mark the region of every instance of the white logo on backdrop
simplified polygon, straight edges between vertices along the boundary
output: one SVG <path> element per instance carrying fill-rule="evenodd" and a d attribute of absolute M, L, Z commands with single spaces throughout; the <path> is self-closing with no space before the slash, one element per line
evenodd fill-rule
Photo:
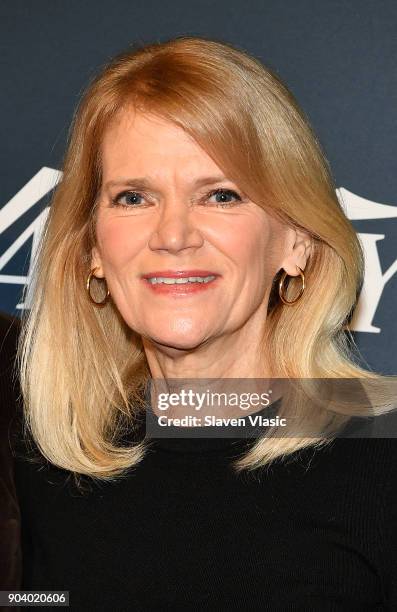
<path fill-rule="evenodd" d="M 352 331 L 379 333 L 380 329 L 372 324 L 373 319 L 386 284 L 397 271 L 397 260 L 393 262 L 386 271 L 382 270 L 376 243 L 385 238 L 385 234 L 358 233 L 365 254 L 365 274 L 363 286 L 359 299 L 350 327 Z M 14 241 L 0 256 L 0 282 L 6 284 L 33 285 L 30 281 L 41 237 L 50 207 L 45 207 L 34 220 Z M 53 189 L 62 177 L 62 172 L 51 168 L 43 167 L 0 211 L 0 234 L 6 230 L 26 212 Z M 397 217 L 397 206 L 386 205 L 370 201 L 355 194 L 342 187 L 335 192 L 349 220 L 371 220 Z M 6 274 L 1 274 L 2 270 L 18 251 L 32 236 L 29 270 L 27 276 L 21 276 Z M 28 291 L 25 302 L 16 305 L 16 309 L 22 309 L 29 308 L 30 299 Z"/>
<path fill-rule="evenodd" d="M 388 269 L 383 272 L 377 248 L 377 242 L 385 238 L 385 234 L 357 233 L 358 237 L 362 245 L 365 259 L 365 268 L 364 281 L 360 296 L 351 321 L 350 328 L 353 331 L 379 333 L 381 329 L 372 324 L 373 319 L 381 298 L 384 287 L 397 270 L 397 259 L 392 263 Z M 397 206 L 386 205 L 370 201 L 355 194 L 342 187 L 335 191 L 347 217 L 352 221 L 357 220 L 371 220 L 397 217 Z"/>

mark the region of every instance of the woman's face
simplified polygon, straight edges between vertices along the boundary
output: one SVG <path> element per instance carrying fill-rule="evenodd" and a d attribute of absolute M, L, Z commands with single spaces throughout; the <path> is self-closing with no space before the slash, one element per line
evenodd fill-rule
<path fill-rule="evenodd" d="M 255 320 L 264 324 L 269 293 L 274 275 L 286 263 L 291 273 L 295 275 L 296 269 L 292 261 L 296 232 L 272 218 L 261 208 L 245 196 L 196 142 L 180 128 L 154 116 L 124 112 L 107 130 L 102 144 L 103 180 L 100 194 L 96 229 L 97 245 L 93 250 L 92 268 L 98 266 L 95 276 L 105 277 L 113 300 L 129 327 L 155 344 L 174 349 L 193 349 L 216 338 L 232 334 Z M 211 282 L 168 283 L 186 270 L 190 277 L 204 277 Z M 153 274 L 156 278 L 168 276 L 167 281 L 153 284 L 144 276 Z"/>

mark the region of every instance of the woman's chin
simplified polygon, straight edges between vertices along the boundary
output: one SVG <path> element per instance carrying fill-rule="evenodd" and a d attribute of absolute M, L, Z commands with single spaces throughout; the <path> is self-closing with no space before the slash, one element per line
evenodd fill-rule
<path fill-rule="evenodd" d="M 205 336 L 201 333 L 185 335 L 181 334 L 170 333 L 168 334 L 147 334 L 146 337 L 150 341 L 157 346 L 174 351 L 187 351 L 196 349 L 205 341 Z"/>

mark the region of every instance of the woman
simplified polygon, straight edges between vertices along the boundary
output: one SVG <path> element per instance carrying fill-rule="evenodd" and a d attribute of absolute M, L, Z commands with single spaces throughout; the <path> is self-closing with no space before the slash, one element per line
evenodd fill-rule
<path fill-rule="evenodd" d="M 31 312 L 24 322 L 20 348 L 21 382 L 31 448 L 48 462 L 17 460 L 17 484 L 22 516 L 24 589 L 69 590 L 72 609 L 201 610 L 205 607 L 221 610 L 391 610 L 397 608 L 396 497 L 394 490 L 397 449 L 394 440 L 340 439 L 336 434 L 348 416 L 360 414 L 360 405 L 331 413 L 284 391 L 275 395 L 278 414 L 298 414 L 299 435 L 274 434 L 257 438 L 192 436 L 193 427 L 173 425 L 166 436 L 148 440 L 144 415 L 160 416 L 158 384 L 190 379 L 212 389 L 227 379 L 254 380 L 359 379 L 380 384 L 374 414 L 387 413 L 396 399 L 381 388 L 382 378 L 356 365 L 345 332 L 363 277 L 363 255 L 355 233 L 338 202 L 329 168 L 316 138 L 290 92 L 272 72 L 255 59 L 225 43 L 190 36 L 127 51 L 113 60 L 90 85 L 75 115 L 64 165 L 63 179 L 55 193 L 37 265 Z"/>

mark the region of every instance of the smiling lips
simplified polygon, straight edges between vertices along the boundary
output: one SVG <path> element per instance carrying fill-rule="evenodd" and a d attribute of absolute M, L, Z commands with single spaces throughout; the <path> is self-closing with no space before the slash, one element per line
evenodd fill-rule
<path fill-rule="evenodd" d="M 142 279 L 149 288 L 156 293 L 161 293 L 177 295 L 187 295 L 213 287 L 220 275 L 212 271 L 199 269 L 191 270 L 167 270 L 157 271 L 142 275 Z"/>

